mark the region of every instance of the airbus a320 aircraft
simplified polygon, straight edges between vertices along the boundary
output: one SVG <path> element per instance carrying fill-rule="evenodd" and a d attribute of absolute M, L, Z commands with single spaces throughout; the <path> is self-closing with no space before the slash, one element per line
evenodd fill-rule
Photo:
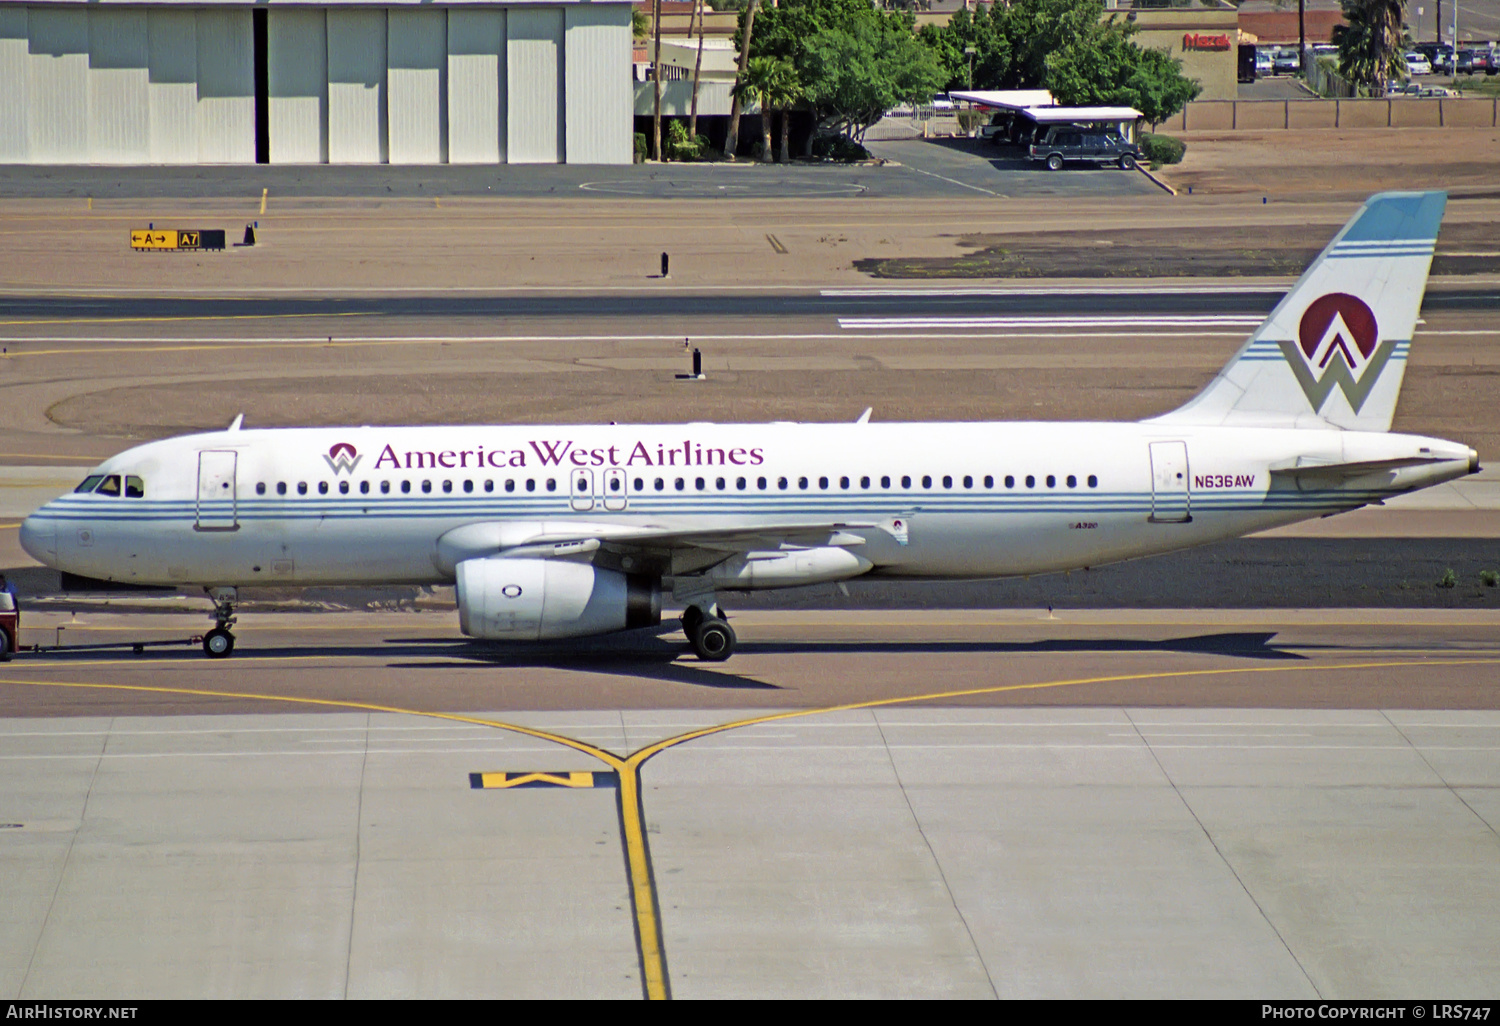
<path fill-rule="evenodd" d="M 1477 453 L 1463 444 L 1389 432 L 1446 197 L 1438 193 L 1381 193 L 1365 203 L 1221 372 L 1187 406 L 1139 423 L 901 423 L 406 427 L 246 430 L 239 427 L 145 444 L 104 461 L 78 487 L 25 519 L 19 540 L 35 559 L 68 573 L 117 582 L 206 588 L 218 624 L 203 639 L 209 657 L 230 655 L 237 588 L 257 585 L 455 584 L 461 631 L 482 640 L 567 639 L 659 624 L 664 594 L 685 607 L 681 625 L 700 659 L 725 660 L 737 643 L 718 602 L 722 593 L 870 577 L 989 578 L 1081 568 L 1194 546 L 1373 503 L 1477 471 Z"/>

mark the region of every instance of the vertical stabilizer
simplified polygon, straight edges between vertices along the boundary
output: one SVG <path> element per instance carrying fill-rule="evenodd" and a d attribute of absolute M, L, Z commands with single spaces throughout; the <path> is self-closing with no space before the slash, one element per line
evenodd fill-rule
<path fill-rule="evenodd" d="M 1200 394 L 1184 406 L 1151 422 L 1200 425 L 1329 426 L 1366 431 L 1389 431 L 1446 201 L 1446 192 L 1378 194 L 1370 198 L 1336 236 L 1230 362 Z"/>

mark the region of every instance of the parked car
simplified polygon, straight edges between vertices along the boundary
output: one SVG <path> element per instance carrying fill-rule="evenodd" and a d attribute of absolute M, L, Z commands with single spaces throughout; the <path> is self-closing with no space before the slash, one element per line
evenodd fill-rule
<path fill-rule="evenodd" d="M 1275 54 L 1273 60 L 1273 68 L 1276 73 L 1294 73 L 1300 70 L 1301 64 L 1298 54 L 1294 51 L 1282 50 Z"/>
<path fill-rule="evenodd" d="M 1271 53 L 1267 51 L 1261 51 L 1256 53 L 1255 64 L 1255 69 L 1258 76 L 1265 75 L 1269 75 L 1273 73 L 1273 59 Z"/>
<path fill-rule="evenodd" d="M 1428 57 L 1419 52 L 1413 51 L 1404 54 L 1408 75 L 1430 75 L 1434 72 Z"/>
<path fill-rule="evenodd" d="M 1495 73 L 1492 56 L 1490 52 L 1483 50 L 1475 50 L 1472 59 L 1472 71 L 1477 74 L 1482 71 L 1488 75 Z"/>
<path fill-rule="evenodd" d="M 1029 160 L 1044 161 L 1049 170 L 1061 170 L 1067 161 L 1116 164 L 1123 169 L 1133 169 L 1142 156 L 1137 146 L 1118 135 L 1100 130 L 1073 125 L 1049 127 L 1040 140 L 1029 146 L 1027 156 Z"/>
<path fill-rule="evenodd" d="M 1439 86 L 1422 86 L 1416 95 L 1421 98 L 1455 98 L 1461 95 L 1458 91 L 1447 87 Z"/>
<path fill-rule="evenodd" d="M 955 109 L 955 105 L 947 94 L 936 94 L 932 100 L 932 106 L 935 111 L 950 112 Z"/>

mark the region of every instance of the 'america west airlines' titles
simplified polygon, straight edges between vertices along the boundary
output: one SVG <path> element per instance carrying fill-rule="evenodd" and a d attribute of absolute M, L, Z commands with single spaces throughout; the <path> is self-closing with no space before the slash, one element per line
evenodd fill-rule
<path fill-rule="evenodd" d="M 765 461 L 764 448 L 705 446 L 686 438 L 680 446 L 637 440 L 633 444 L 589 447 L 566 440 L 529 440 L 521 447 L 499 448 L 480 445 L 464 450 L 410 450 L 398 453 L 390 443 L 384 446 L 374 464 L 375 470 L 434 469 L 525 468 L 533 461 L 539 466 L 620 467 L 761 466 Z M 344 442 L 334 447 L 353 454 L 353 447 Z M 342 461 L 352 471 L 357 459 Z"/>

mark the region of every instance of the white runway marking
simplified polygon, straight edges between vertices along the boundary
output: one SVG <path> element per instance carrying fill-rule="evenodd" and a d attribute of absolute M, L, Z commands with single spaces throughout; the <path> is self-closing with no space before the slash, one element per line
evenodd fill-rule
<path fill-rule="evenodd" d="M 1286 292 L 1290 285 L 1247 284 L 1243 285 L 1204 285 L 1185 286 L 1155 285 L 1049 286 L 971 286 L 826 288 L 820 290 L 820 296 L 831 298 L 916 297 L 986 296 L 1064 296 L 1087 295 L 1189 295 L 1259 293 L 1273 294 Z"/>
<path fill-rule="evenodd" d="M 1010 316 L 988 317 L 960 316 L 898 317 L 842 317 L 838 319 L 839 327 L 849 330 L 873 329 L 968 328 L 1039 328 L 1184 327 L 1199 325 L 1252 327 L 1261 324 L 1265 318 L 1257 316 L 1221 315 L 1179 316 L 1129 315 L 1070 317 L 1044 316 Z"/>

